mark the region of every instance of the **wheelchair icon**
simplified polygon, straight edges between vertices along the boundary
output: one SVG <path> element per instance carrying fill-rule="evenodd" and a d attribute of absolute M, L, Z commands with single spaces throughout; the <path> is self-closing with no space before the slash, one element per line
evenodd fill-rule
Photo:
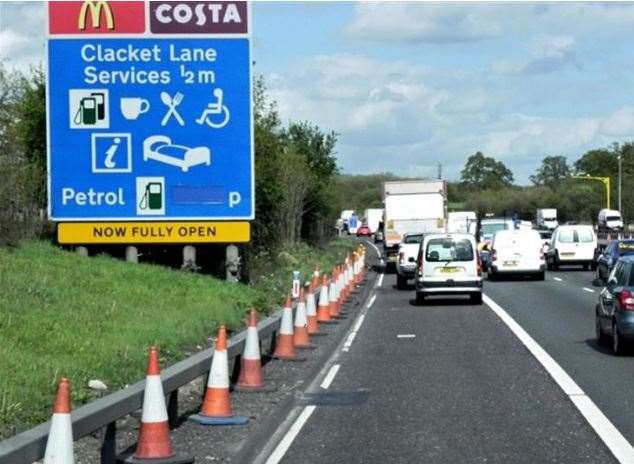
<path fill-rule="evenodd" d="M 223 104 L 223 91 L 220 87 L 213 90 L 213 95 L 216 99 L 216 103 L 209 103 L 200 116 L 195 122 L 201 125 L 205 124 L 208 126 L 215 129 L 219 129 L 227 125 L 230 119 L 230 113 L 228 107 Z M 219 118 L 215 118 L 215 116 L 222 116 Z"/>

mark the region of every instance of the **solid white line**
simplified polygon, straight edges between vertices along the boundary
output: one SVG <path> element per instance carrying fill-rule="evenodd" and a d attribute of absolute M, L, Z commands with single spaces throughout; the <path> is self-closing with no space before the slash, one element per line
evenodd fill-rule
<path fill-rule="evenodd" d="M 310 417 L 316 408 L 316 405 L 310 405 L 305 407 L 301 414 L 297 418 L 284 437 L 267 460 L 265 464 L 276 464 L 281 461 L 306 422 Z"/>
<path fill-rule="evenodd" d="M 634 450 L 629 442 L 625 438 L 576 383 L 546 351 L 501 307 L 485 294 L 482 298 L 486 304 L 509 328 L 542 365 L 581 413 L 615 457 L 622 464 L 634 464 Z"/>
<path fill-rule="evenodd" d="M 377 294 L 373 295 L 367 305 L 367 308 L 370 308 L 374 303 L 376 299 L 376 295 Z"/>
<path fill-rule="evenodd" d="M 324 389 L 328 389 L 335 377 L 340 368 L 340 364 L 334 364 L 330 369 L 328 373 L 322 382 L 320 386 Z"/>
<path fill-rule="evenodd" d="M 377 254 L 377 258 L 378 256 L 380 259 L 381 254 L 380 251 L 377 246 L 373 243 L 369 241 L 365 242 L 369 244 L 370 244 L 375 250 Z"/>
<path fill-rule="evenodd" d="M 382 284 L 384 276 L 384 274 L 380 274 L 376 284 L 375 286 L 378 287 L 380 287 Z"/>
<path fill-rule="evenodd" d="M 414 338 L 417 336 L 414 334 L 399 334 L 398 333 L 397 338 L 402 339 Z"/>
<path fill-rule="evenodd" d="M 553 277 L 554 280 L 560 282 L 562 282 L 562 279 L 558 277 Z"/>
<path fill-rule="evenodd" d="M 590 293 L 594 293 L 594 290 L 586 287 L 583 287 L 583 290 Z"/>

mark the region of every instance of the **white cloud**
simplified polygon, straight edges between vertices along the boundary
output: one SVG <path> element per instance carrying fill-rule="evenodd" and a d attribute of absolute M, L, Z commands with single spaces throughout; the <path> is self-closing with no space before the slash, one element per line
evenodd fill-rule
<path fill-rule="evenodd" d="M 572 36 L 562 36 L 542 35 L 537 37 L 529 44 L 528 49 L 530 55 L 529 59 L 523 62 L 516 62 L 502 61 L 494 62 L 491 67 L 492 71 L 499 74 L 517 75 L 528 74 L 536 74 L 551 73 L 557 71 L 567 65 L 573 65 L 578 69 L 582 68 L 574 52 L 575 40 Z"/>
<path fill-rule="evenodd" d="M 10 68 L 14 68 L 25 71 L 31 66 L 40 64 L 44 61 L 45 45 L 45 30 L 46 2 L 0 2 L 0 56 Z"/>

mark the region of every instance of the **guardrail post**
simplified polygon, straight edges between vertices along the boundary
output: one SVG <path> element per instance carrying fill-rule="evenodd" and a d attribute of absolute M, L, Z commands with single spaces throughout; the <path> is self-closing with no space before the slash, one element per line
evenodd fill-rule
<path fill-rule="evenodd" d="M 169 394 L 167 409 L 169 424 L 170 428 L 175 428 L 178 424 L 178 388 L 174 390 Z"/>
<path fill-rule="evenodd" d="M 125 250 L 126 260 L 128 262 L 134 263 L 138 263 L 138 251 L 137 247 L 133 246 L 126 246 Z"/>
<path fill-rule="evenodd" d="M 104 440 L 100 452 L 101 460 L 101 464 L 116 464 L 116 422 L 112 422 L 107 424 L 104 435 Z"/>
<path fill-rule="evenodd" d="M 87 247 L 83 246 L 77 246 L 76 248 L 76 252 L 78 255 L 86 257 L 89 256 L 88 249 Z"/>

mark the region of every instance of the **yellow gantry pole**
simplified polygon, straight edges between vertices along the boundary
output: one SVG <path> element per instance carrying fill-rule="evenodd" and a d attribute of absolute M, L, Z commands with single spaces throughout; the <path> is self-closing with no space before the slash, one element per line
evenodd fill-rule
<path fill-rule="evenodd" d="M 599 181 L 603 183 L 606 189 L 606 200 L 607 208 L 610 209 L 610 177 L 606 177 L 592 176 L 586 175 L 584 176 L 572 176 L 572 178 L 579 179 L 591 180 L 595 180 Z"/>

